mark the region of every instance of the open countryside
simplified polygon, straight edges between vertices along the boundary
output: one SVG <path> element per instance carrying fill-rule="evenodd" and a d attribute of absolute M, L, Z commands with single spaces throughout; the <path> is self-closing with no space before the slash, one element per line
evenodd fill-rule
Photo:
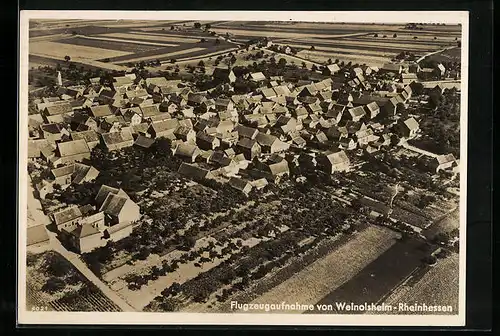
<path fill-rule="evenodd" d="M 458 314 L 458 279 L 460 175 L 460 124 L 461 26 L 417 23 L 397 24 L 229 21 L 33 20 L 30 24 L 29 64 L 28 159 L 29 190 L 28 215 L 28 308 L 61 311 L 114 311 L 234 313 L 245 312 L 231 304 L 298 303 L 304 305 L 331 305 L 335 302 L 397 305 L 401 302 L 449 306 Z M 281 310 L 274 312 L 302 314 L 319 313 L 305 309 Z M 329 310 L 320 313 L 340 314 L 347 311 Z"/>

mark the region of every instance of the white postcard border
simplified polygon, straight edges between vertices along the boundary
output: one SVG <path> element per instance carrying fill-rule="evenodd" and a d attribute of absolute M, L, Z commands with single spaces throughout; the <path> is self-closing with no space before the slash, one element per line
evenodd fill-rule
<path fill-rule="evenodd" d="M 295 11 L 286 12 L 256 11 L 126 11 L 43 11 L 29 10 L 20 12 L 19 48 L 19 76 L 18 151 L 19 155 L 18 178 L 18 281 L 18 324 L 81 324 L 104 325 L 110 324 L 123 325 L 127 324 L 136 325 L 271 325 L 366 326 L 465 326 L 466 247 L 467 163 L 467 129 L 469 25 L 469 13 L 465 11 L 354 11 L 347 12 Z M 27 182 L 27 126 L 28 116 L 26 112 L 28 108 L 28 69 L 29 19 L 49 19 L 138 20 L 206 20 L 208 16 L 209 20 L 253 21 L 299 21 L 322 22 L 367 23 L 401 23 L 416 22 L 458 24 L 462 24 L 462 41 L 461 114 L 460 137 L 461 141 L 460 170 L 460 219 L 459 314 L 447 316 L 437 315 L 350 315 L 258 314 L 167 313 L 125 312 L 116 313 L 81 312 L 32 312 L 26 310 L 26 256 Z"/>

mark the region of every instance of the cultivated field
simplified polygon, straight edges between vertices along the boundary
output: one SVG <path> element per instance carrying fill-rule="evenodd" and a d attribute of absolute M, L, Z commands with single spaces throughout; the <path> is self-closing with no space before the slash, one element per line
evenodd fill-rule
<path fill-rule="evenodd" d="M 118 38 L 130 40 L 140 40 L 161 42 L 184 43 L 194 43 L 199 42 L 199 39 L 188 38 L 184 37 L 164 36 L 160 36 L 157 34 L 153 35 L 142 33 L 137 33 L 131 32 L 129 33 L 114 33 L 97 35 L 94 37 L 103 37 Z"/>
<path fill-rule="evenodd" d="M 162 47 L 175 46 L 174 44 L 166 44 L 156 43 L 137 41 L 130 41 L 108 38 L 98 38 L 82 36 L 77 37 L 58 40 L 57 43 L 64 43 L 72 45 L 76 45 L 100 48 L 104 47 L 119 51 L 129 52 L 134 53 L 154 50 L 158 49 Z"/>
<path fill-rule="evenodd" d="M 422 241 L 412 239 L 405 241 L 399 241 L 379 256 L 348 281 L 321 299 L 317 304 L 324 304 L 328 305 L 337 302 L 351 302 L 355 304 L 361 304 L 366 302 L 369 304 L 378 302 L 386 296 L 415 270 L 423 264 L 422 259 L 430 253 L 431 247 Z"/>
<path fill-rule="evenodd" d="M 65 56 L 69 56 L 72 58 L 95 60 L 105 58 L 129 55 L 129 52 L 99 48 L 77 45 L 72 45 L 61 43 L 46 41 L 38 42 L 30 43 L 29 50 L 30 54 L 38 56 L 46 57 L 63 60 Z"/>
<path fill-rule="evenodd" d="M 315 262 L 299 273 L 269 291 L 252 302 L 253 303 L 279 303 L 282 301 L 289 303 L 314 304 L 327 294 L 333 289 L 337 288 L 354 276 L 367 265 L 394 244 L 398 234 L 388 229 L 375 226 L 370 226 L 357 234 L 349 241 L 325 257 Z"/>
<path fill-rule="evenodd" d="M 458 313 L 459 285 L 459 258 L 458 254 L 453 254 L 445 259 L 441 259 L 434 267 L 430 267 L 421 277 L 418 281 L 406 284 L 402 286 L 383 303 L 394 305 L 401 303 L 405 303 L 412 304 L 416 302 L 420 304 L 433 305 L 450 305 L 454 308 L 452 314 Z"/>
<path fill-rule="evenodd" d="M 458 207 L 443 218 L 438 220 L 428 228 L 423 231 L 424 236 L 431 239 L 439 233 L 449 233 L 455 229 L 459 229 L 460 225 L 460 211 Z"/>

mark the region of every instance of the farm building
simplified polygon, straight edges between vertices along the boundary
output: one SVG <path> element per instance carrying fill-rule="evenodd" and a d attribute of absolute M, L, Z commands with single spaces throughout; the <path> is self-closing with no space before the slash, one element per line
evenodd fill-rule
<path fill-rule="evenodd" d="M 216 83 L 231 83 L 235 82 L 236 78 L 236 77 L 232 70 L 231 70 L 227 68 L 222 68 L 219 67 L 215 68 L 212 74 L 212 77 Z"/>
<path fill-rule="evenodd" d="M 231 177 L 228 182 L 230 186 L 238 190 L 246 195 L 248 195 L 252 189 L 253 187 L 251 183 L 243 179 L 236 177 Z"/>
<path fill-rule="evenodd" d="M 419 130 L 419 125 L 417 121 L 412 117 L 402 121 L 398 122 L 397 127 L 398 133 L 399 131 L 400 136 L 407 138 L 412 138 L 416 136 Z"/>
<path fill-rule="evenodd" d="M 261 154 L 261 147 L 257 142 L 255 139 L 251 139 L 243 137 L 238 141 L 236 148 L 236 149 L 238 153 L 242 153 L 247 160 L 252 160 L 256 157 Z"/>
<path fill-rule="evenodd" d="M 84 139 L 87 144 L 90 150 L 91 150 L 96 146 L 99 144 L 100 140 L 99 134 L 93 130 L 85 130 L 87 131 L 75 132 L 71 132 L 71 136 L 72 140 L 79 140 Z"/>
<path fill-rule="evenodd" d="M 111 151 L 114 150 L 120 150 L 120 149 L 132 146 L 134 143 L 134 139 L 132 134 L 129 129 L 123 129 L 119 132 L 105 133 L 101 134 L 103 142 L 107 149 Z"/>
<path fill-rule="evenodd" d="M 350 161 L 345 152 L 342 150 L 337 152 L 332 152 L 318 155 L 316 159 L 318 164 L 318 167 L 324 171 L 330 174 L 339 171 L 347 171 L 350 165 Z"/>
<path fill-rule="evenodd" d="M 196 159 L 199 154 L 200 156 L 200 150 L 195 144 L 186 142 L 181 142 L 179 143 L 178 143 L 174 150 L 174 155 L 179 156 L 186 159 L 187 161 L 191 162 L 195 162 Z"/>
<path fill-rule="evenodd" d="M 65 229 L 72 229 L 76 227 L 82 217 L 82 213 L 78 207 L 73 205 L 63 209 L 56 212 L 52 215 L 54 223 L 58 231 L 60 231 L 64 228 Z"/>
<path fill-rule="evenodd" d="M 449 169 L 457 165 L 457 163 L 455 157 L 451 154 L 447 154 L 443 155 L 440 155 L 433 159 L 431 162 L 430 166 L 433 172 L 437 172 L 436 173 L 440 171 Z"/>
<path fill-rule="evenodd" d="M 56 153 L 57 158 L 53 165 L 64 164 L 69 163 L 77 161 L 81 161 L 84 159 L 90 159 L 90 150 L 85 140 L 81 139 L 80 140 L 76 140 L 58 143 Z"/>
<path fill-rule="evenodd" d="M 138 205 L 134 202 L 127 196 L 123 196 L 110 192 L 106 197 L 104 201 L 99 210 L 105 214 L 106 225 L 110 226 L 118 224 L 131 223 L 135 222 L 140 219 L 140 209 Z"/>
<path fill-rule="evenodd" d="M 179 121 L 176 119 L 167 119 L 160 121 L 151 123 L 147 131 L 147 132 L 152 138 L 156 138 L 163 137 L 173 139 L 175 139 L 174 132 L 179 125 Z"/>
<path fill-rule="evenodd" d="M 95 118 L 100 118 L 110 116 L 112 116 L 114 113 L 110 105 L 99 105 L 97 106 L 92 106 L 90 107 L 90 111 L 91 115 Z"/>
<path fill-rule="evenodd" d="M 256 137 L 256 142 L 260 145 L 262 152 L 267 153 L 276 153 L 286 151 L 290 146 L 290 145 L 280 140 L 275 136 L 261 132 L 259 132 Z"/>
<path fill-rule="evenodd" d="M 150 148 L 154 143 L 155 141 L 156 140 L 139 134 L 135 140 L 134 142 L 134 146 L 136 146 L 147 149 L 148 148 Z"/>
<path fill-rule="evenodd" d="M 198 167 L 198 166 L 194 164 L 182 163 L 177 172 L 189 178 L 200 180 L 203 179 L 210 179 L 214 178 L 214 177 L 211 171 L 204 168 Z"/>

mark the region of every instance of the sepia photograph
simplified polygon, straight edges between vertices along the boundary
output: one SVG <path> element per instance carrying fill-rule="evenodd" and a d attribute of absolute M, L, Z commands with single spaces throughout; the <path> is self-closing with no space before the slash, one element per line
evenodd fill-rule
<path fill-rule="evenodd" d="M 19 324 L 227 324 L 352 325 L 463 325 L 465 321 L 465 238 L 468 12 L 132 12 L 22 11 L 20 29 L 18 294 Z"/>

